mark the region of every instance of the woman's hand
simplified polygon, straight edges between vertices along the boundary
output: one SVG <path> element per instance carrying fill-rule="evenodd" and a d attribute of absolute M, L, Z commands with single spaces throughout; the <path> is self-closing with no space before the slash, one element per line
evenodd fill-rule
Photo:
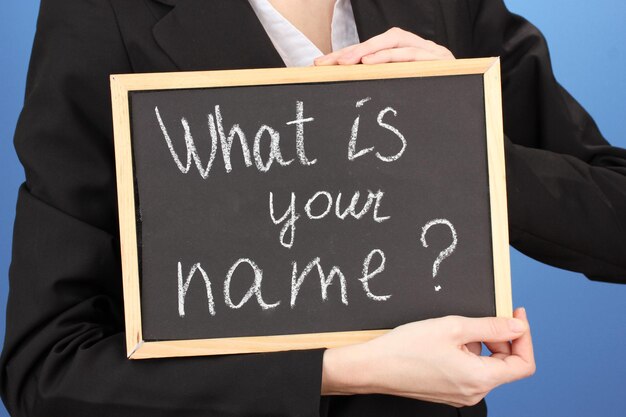
<path fill-rule="evenodd" d="M 530 330 L 524 309 L 516 309 L 514 319 L 496 318 L 469 318 L 454 316 L 411 323 L 400 326 L 385 335 L 361 344 L 326 350 L 324 356 L 322 382 L 322 395 L 369 394 L 376 393 L 400 396 L 447 404 L 457 407 L 475 405 L 497 386 L 530 376 L 536 371 Z M 482 341 L 492 353 L 491 356 L 480 356 L 481 347 Z"/>
<path fill-rule="evenodd" d="M 314 60 L 315 66 L 328 65 L 346 65 L 362 63 L 367 64 L 376 64 L 392 62 L 402 62 L 456 59 L 447 48 L 407 31 L 395 27 L 360 44 L 353 45 L 320 57 Z"/>

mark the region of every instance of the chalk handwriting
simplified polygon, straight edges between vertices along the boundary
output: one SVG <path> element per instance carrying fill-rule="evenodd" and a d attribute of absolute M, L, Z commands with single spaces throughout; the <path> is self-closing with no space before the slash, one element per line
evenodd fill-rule
<path fill-rule="evenodd" d="M 377 152 L 375 154 L 377 158 L 384 162 L 393 162 L 399 159 L 404 153 L 407 146 L 407 142 L 403 134 L 395 127 L 382 121 L 385 115 L 390 112 L 395 116 L 397 116 L 397 111 L 391 107 L 387 107 L 378 113 L 377 122 L 379 126 L 394 133 L 394 135 L 398 137 L 402 143 L 402 146 L 399 152 L 390 156 L 384 156 Z M 376 148 L 372 147 L 362 149 L 357 152 L 357 141 L 359 130 L 361 114 L 359 114 L 355 119 L 352 126 L 348 149 L 348 158 L 351 162 L 374 150 Z M 357 102 L 355 107 L 360 108 L 372 99 L 369 97 L 358 101 Z"/>
<path fill-rule="evenodd" d="M 428 245 L 426 241 L 426 234 L 430 228 L 436 225 L 445 225 L 450 229 L 452 236 L 452 243 L 445 249 L 439 253 L 432 266 L 432 275 L 434 279 L 437 275 L 442 261 L 451 255 L 457 247 L 458 239 L 456 230 L 450 221 L 446 219 L 435 219 L 430 221 L 422 227 L 422 231 L 420 239 L 424 248 L 428 248 Z M 437 292 L 441 290 L 441 285 L 434 288 Z"/>
<path fill-rule="evenodd" d="M 289 249 L 293 246 L 295 237 L 295 224 L 300 215 L 295 212 L 295 200 L 296 198 L 295 193 L 291 192 L 291 201 L 289 207 L 283 216 L 277 219 L 274 213 L 274 200 L 273 193 L 270 191 L 269 199 L 270 216 L 274 224 L 277 225 L 284 222 L 283 226 L 280 233 L 280 239 L 281 245 Z M 285 241 L 285 237 L 287 230 L 290 230 L 290 237 L 289 241 Z"/>
<path fill-rule="evenodd" d="M 346 282 L 345 276 L 337 266 L 333 266 L 328 276 L 325 275 L 318 256 L 308 264 L 298 276 L 298 271 L 297 262 L 292 262 L 291 300 L 290 304 L 292 308 L 295 306 L 297 296 L 306 276 L 316 267 L 319 275 L 320 281 L 322 300 L 325 301 L 328 299 L 328 288 L 333 282 L 334 277 L 338 275 L 340 283 L 341 298 L 343 305 L 348 305 Z"/>
<path fill-rule="evenodd" d="M 315 164 L 317 161 L 317 159 L 309 160 L 306 155 L 304 144 L 304 123 L 308 123 L 314 121 L 314 118 L 310 117 L 308 118 L 304 118 L 304 106 L 302 101 L 297 101 L 296 106 L 296 119 L 292 121 L 286 123 L 286 125 L 296 125 L 296 148 L 299 159 L 301 164 L 307 166 Z"/>
<path fill-rule="evenodd" d="M 385 268 L 386 259 L 383 251 L 379 249 L 374 249 L 369 253 L 364 262 L 363 267 L 363 276 L 358 279 L 362 282 L 363 288 L 369 298 L 375 301 L 385 301 L 389 299 L 392 295 L 384 295 L 382 296 L 373 294 L 369 287 L 369 281 L 379 274 L 383 272 Z M 370 263 L 372 259 L 376 253 L 381 259 L 380 265 L 372 272 L 370 272 Z"/>
<path fill-rule="evenodd" d="M 255 137 L 254 144 L 254 156 L 257 168 L 262 172 L 268 172 L 274 160 L 282 166 L 289 166 L 294 160 L 284 161 L 280 148 L 280 133 L 268 126 L 263 125 L 258 131 Z M 268 132 L 270 136 L 270 150 L 268 162 L 264 164 L 262 158 L 260 148 L 260 142 L 264 132 Z"/>
<path fill-rule="evenodd" d="M 189 125 L 185 117 L 181 118 L 181 124 L 183 125 L 184 135 L 187 151 L 187 156 L 186 165 L 182 164 L 179 157 L 173 147 L 172 141 L 164 124 L 159 111 L 158 107 L 155 107 L 155 113 L 163 135 L 171 155 L 180 171 L 184 174 L 188 173 L 191 165 L 192 158 L 202 178 L 207 179 L 215 158 L 217 148 L 215 140 L 212 140 L 212 144 L 210 157 L 206 167 L 202 168 L 202 163 L 198 154 L 193 137 L 192 137 Z M 216 130 L 213 115 L 209 115 L 209 129 L 213 139 L 216 135 Z"/>
<path fill-rule="evenodd" d="M 372 219 L 377 223 L 382 223 L 390 219 L 390 216 L 382 216 L 379 214 L 381 203 L 385 193 L 381 190 L 374 192 L 368 189 L 368 194 L 364 204 L 359 212 L 356 207 L 361 195 L 359 191 L 354 192 L 349 205 L 344 209 L 341 208 L 341 202 L 342 194 L 340 191 L 335 199 L 328 191 L 319 191 L 307 200 L 304 209 L 307 218 L 311 220 L 321 220 L 333 212 L 332 207 L 335 206 L 334 215 L 341 220 L 345 220 L 348 216 L 352 216 L 356 221 L 362 219 L 368 212 L 372 211 Z M 274 192 L 269 192 L 269 209 L 270 217 L 273 223 L 278 226 L 282 223 L 279 239 L 282 246 L 289 249 L 293 247 L 295 238 L 296 224 L 297 220 L 301 217 L 296 210 L 296 196 L 295 192 L 291 192 L 291 200 L 289 206 L 283 215 L 279 218 L 276 218 L 274 204 Z M 314 213 L 312 207 L 316 200 L 325 200 L 324 207 L 321 211 Z M 289 240 L 286 240 L 287 230 L 290 230 Z"/>
<path fill-rule="evenodd" d="M 240 125 L 236 123 L 231 126 L 227 135 L 220 105 L 214 105 L 214 112 L 207 114 L 211 152 L 205 167 L 197 151 L 196 142 L 192 134 L 187 118 L 181 116 L 181 124 L 183 128 L 186 151 L 186 160 L 184 164 L 176 151 L 171 137 L 162 117 L 158 105 L 154 110 L 157 121 L 173 161 L 181 173 L 188 174 L 193 161 L 201 177 L 206 180 L 208 178 L 215 161 L 219 144 L 225 172 L 230 173 L 233 169 L 231 158 L 235 139 L 238 139 L 241 149 L 243 161 L 246 167 L 250 167 L 254 164 L 259 172 L 268 172 L 275 161 L 282 166 L 289 166 L 294 160 L 285 161 L 280 146 L 281 137 L 279 131 L 268 125 L 261 125 L 254 136 L 253 151 L 251 152 L 246 135 Z M 304 118 L 304 105 L 302 101 L 296 101 L 296 119 L 286 123 L 286 125 L 296 125 L 296 152 L 301 165 L 308 166 L 316 163 L 317 159 L 309 160 L 305 150 L 304 124 L 315 121 L 313 117 Z M 270 140 L 269 153 L 265 162 L 261 152 L 261 141 L 267 134 Z"/>
<path fill-rule="evenodd" d="M 387 107 L 379 113 L 377 119 L 377 123 L 382 127 L 392 132 L 400 139 L 402 143 L 402 147 L 400 151 L 396 154 L 391 156 L 386 157 L 377 152 L 376 155 L 379 159 L 385 162 L 393 162 L 399 159 L 403 155 L 405 151 L 407 146 L 407 142 L 404 136 L 398 130 L 398 129 L 386 123 L 382 120 L 385 115 L 389 112 L 392 112 L 394 116 L 397 116 L 397 111 L 391 107 Z"/>
<path fill-rule="evenodd" d="M 356 153 L 356 145 L 360 122 L 361 115 L 359 114 L 354 121 L 351 130 L 351 134 L 349 142 L 348 155 L 348 160 L 352 161 L 372 151 L 375 147 L 365 148 Z M 369 97 L 364 99 L 360 100 L 356 103 L 356 107 L 359 108 L 363 106 L 367 102 L 371 100 L 371 97 Z"/>
<path fill-rule="evenodd" d="M 225 169 L 228 174 L 232 171 L 231 158 L 232 147 L 235 136 L 239 136 L 239 141 L 241 145 L 243 156 L 246 167 L 250 167 L 252 163 L 249 149 L 245 135 L 239 124 L 234 124 L 231 128 L 227 137 L 226 137 L 223 124 L 223 119 L 221 114 L 220 105 L 215 105 L 215 115 L 217 127 L 217 131 L 219 135 L 224 163 Z M 211 141 L 215 141 L 214 136 Z"/>
<path fill-rule="evenodd" d="M 263 277 L 263 273 L 256 263 L 249 259 L 245 258 L 241 258 L 231 267 L 227 274 L 224 284 L 224 296 L 226 304 L 233 309 L 239 309 L 255 294 L 258 304 L 265 310 L 275 308 L 280 304 L 280 301 L 272 304 L 268 304 L 264 302 L 261 291 L 261 285 Z M 232 301 L 230 291 L 230 286 L 234 273 L 242 263 L 248 264 L 254 272 L 254 282 L 238 304 L 234 304 Z"/>
<path fill-rule="evenodd" d="M 323 218 L 331 212 L 333 202 L 333 198 L 329 192 L 323 191 L 319 191 L 313 195 L 307 202 L 305 206 L 305 211 L 309 219 L 314 220 L 318 220 Z M 312 214 L 311 207 L 312 205 L 319 196 L 324 196 L 326 199 L 326 208 L 321 214 L 317 215 Z"/>
<path fill-rule="evenodd" d="M 204 281 L 206 287 L 208 308 L 211 315 L 215 315 L 215 306 L 211 288 L 211 283 L 208 276 L 199 263 L 194 264 L 189 273 L 183 285 L 183 275 L 181 262 L 178 262 L 178 309 L 180 318 L 185 316 L 185 298 L 192 278 L 197 270 L 199 271 Z"/>
<path fill-rule="evenodd" d="M 247 258 L 241 258 L 232 265 L 226 274 L 223 293 L 225 305 L 233 309 L 241 309 L 254 295 L 261 309 L 266 310 L 277 308 L 281 303 L 280 299 L 270 305 L 263 300 L 261 288 L 263 277 L 263 271 L 255 262 Z M 296 306 L 298 296 L 307 277 L 315 270 L 319 278 L 321 299 L 325 303 L 329 298 L 329 289 L 335 282 L 339 282 L 339 288 L 341 303 L 348 306 L 348 295 L 347 278 L 338 265 L 332 266 L 328 274 L 325 273 L 319 256 L 312 260 L 299 272 L 297 261 L 292 262 L 290 301 L 290 306 L 293 310 Z M 379 302 L 387 301 L 392 295 L 377 295 L 372 292 L 369 286 L 370 281 L 384 272 L 386 260 L 384 252 L 379 249 L 374 249 L 363 259 L 362 275 L 356 279 L 360 281 L 366 297 L 371 300 Z M 215 305 L 211 289 L 211 282 L 208 275 L 199 263 L 194 264 L 184 283 L 183 280 L 182 265 L 179 261 L 178 265 L 179 305 L 179 314 L 180 318 L 185 318 L 185 299 L 191 280 L 195 273 L 199 271 L 206 285 L 210 316 L 216 316 Z M 235 303 L 232 298 L 230 289 L 234 274 L 241 264 L 248 264 L 254 276 L 254 280 L 250 287 L 239 302 Z M 379 265 L 372 270 L 371 264 L 375 255 L 380 258 Z"/>
<path fill-rule="evenodd" d="M 305 167 L 314 165 L 319 161 L 307 155 L 305 147 L 305 125 L 313 123 L 315 118 L 305 116 L 303 101 L 295 101 L 295 119 L 286 122 L 282 128 L 288 130 L 285 126 L 295 126 L 295 154 L 292 159 L 285 159 L 281 145 L 281 132 L 268 124 L 260 124 L 252 142 L 248 142 L 247 135 L 237 122 L 225 128 L 221 107 L 218 103 L 207 116 L 208 138 L 208 160 L 203 161 L 198 150 L 198 144 L 186 117 L 180 118 L 186 151 L 184 159 L 177 153 L 170 132 L 166 126 L 158 106 L 154 110 L 159 127 L 176 168 L 183 174 L 188 174 L 194 164 L 201 178 L 207 180 L 215 166 L 219 151 L 225 173 L 233 172 L 233 162 L 238 165 L 233 153 L 233 145 L 242 150 L 239 163 L 265 174 L 276 166 L 285 167 L 295 163 Z M 342 221 L 364 221 L 368 216 L 376 224 L 384 223 L 392 217 L 385 214 L 382 205 L 385 194 L 382 190 L 362 192 L 358 190 L 350 193 L 320 189 L 303 196 L 296 191 L 289 192 L 289 201 L 280 199 L 276 192 L 269 191 L 269 213 L 272 224 L 280 228 L 279 241 L 284 248 L 292 249 L 295 243 L 296 226 L 308 221 L 314 222 L 333 217 Z M 319 279 L 321 300 L 327 302 L 333 283 L 343 305 L 348 306 L 348 278 L 358 279 L 366 298 L 375 302 L 385 302 L 393 296 L 387 291 L 375 293 L 370 286 L 375 277 L 382 277 L 387 260 L 382 249 L 372 249 L 363 260 L 361 272 L 354 277 L 346 277 L 339 266 L 334 265 L 325 272 L 320 257 L 315 257 L 307 264 L 291 261 L 290 294 L 289 306 L 294 309 L 306 279 L 312 275 Z M 223 285 L 224 304 L 231 309 L 240 309 L 254 297 L 262 310 L 275 309 L 281 304 L 281 300 L 270 303 L 265 301 L 262 294 L 263 270 L 251 259 L 242 256 L 225 273 Z M 385 130 L 381 135 L 385 141 L 390 136 L 399 142 L 399 147 L 394 149 L 395 154 L 384 155 L 377 151 L 375 146 L 359 149 L 357 145 L 361 119 L 361 109 L 352 124 L 348 146 L 348 163 L 369 154 L 384 163 L 393 163 L 403 156 L 407 148 L 407 140 L 397 127 L 388 122 L 391 117 L 397 118 L 399 113 L 394 107 L 384 106 L 377 114 L 376 121 L 378 127 Z M 183 273 L 182 262 L 177 262 L 178 316 L 185 318 L 185 300 L 194 276 L 200 276 L 205 286 L 208 311 L 211 317 L 216 315 L 211 279 L 199 262 L 192 265 L 187 274 Z M 437 277 L 443 261 L 452 255 L 458 244 L 457 232 L 449 219 L 437 218 L 426 223 L 421 229 L 420 241 L 424 248 L 428 248 L 427 233 L 434 226 L 443 225 L 449 228 L 452 236 L 452 243 L 439 253 L 432 265 L 432 278 Z M 248 280 L 252 274 L 253 280 L 246 292 L 238 302 L 232 301 L 231 286 L 236 272 L 246 268 Z M 370 96 L 355 102 L 355 108 L 360 109 L 373 100 Z M 444 288 L 437 284 L 434 288 L 438 293 Z"/>

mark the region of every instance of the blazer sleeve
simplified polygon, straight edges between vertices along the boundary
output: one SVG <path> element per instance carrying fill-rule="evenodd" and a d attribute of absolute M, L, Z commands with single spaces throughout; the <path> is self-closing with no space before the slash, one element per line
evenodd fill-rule
<path fill-rule="evenodd" d="M 589 279 L 626 283 L 626 150 L 611 146 L 603 137 L 591 117 L 555 79 L 546 42 L 539 30 L 523 18 L 509 12 L 501 0 L 469 0 L 473 30 L 473 53 L 477 56 L 500 56 L 502 68 L 504 128 L 506 137 L 505 146 L 511 244 L 520 251 L 538 260 L 557 267 L 584 273 Z"/>
<path fill-rule="evenodd" d="M 132 71 L 108 0 L 42 0 L 27 82 L 25 102 L 15 134 L 15 146 L 26 173 L 26 182 L 20 187 L 15 222 L 5 343 L 0 362 L 0 392 L 7 407 L 13 417 L 98 416 L 319 416 L 323 350 L 133 361 L 126 359 L 116 203 L 116 196 L 109 85 L 109 74 Z"/>

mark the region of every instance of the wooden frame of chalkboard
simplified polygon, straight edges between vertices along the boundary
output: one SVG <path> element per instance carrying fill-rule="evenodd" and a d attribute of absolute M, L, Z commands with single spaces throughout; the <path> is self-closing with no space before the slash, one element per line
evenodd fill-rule
<path fill-rule="evenodd" d="M 253 336 L 174 340 L 143 340 L 142 321 L 140 268 L 141 263 L 138 233 L 138 219 L 135 170 L 133 158 L 131 92 L 175 90 L 190 90 L 232 87 L 318 84 L 339 82 L 449 76 L 480 75 L 484 83 L 484 101 L 489 197 L 493 267 L 495 310 L 498 316 L 511 317 L 512 309 L 508 240 L 506 185 L 504 161 L 499 58 L 481 58 L 466 60 L 368 65 L 217 71 L 173 73 L 131 74 L 111 75 L 111 79 L 119 217 L 127 350 L 128 358 L 134 359 L 260 352 L 342 346 L 368 340 L 389 331 L 384 329 Z"/>

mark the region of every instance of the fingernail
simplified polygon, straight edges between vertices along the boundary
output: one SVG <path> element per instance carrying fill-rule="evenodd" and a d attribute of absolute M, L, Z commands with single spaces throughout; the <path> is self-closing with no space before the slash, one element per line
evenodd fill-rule
<path fill-rule="evenodd" d="M 509 319 L 508 321 L 510 330 L 517 333 L 521 333 L 525 331 L 526 327 L 524 323 L 520 320 L 516 319 Z"/>

